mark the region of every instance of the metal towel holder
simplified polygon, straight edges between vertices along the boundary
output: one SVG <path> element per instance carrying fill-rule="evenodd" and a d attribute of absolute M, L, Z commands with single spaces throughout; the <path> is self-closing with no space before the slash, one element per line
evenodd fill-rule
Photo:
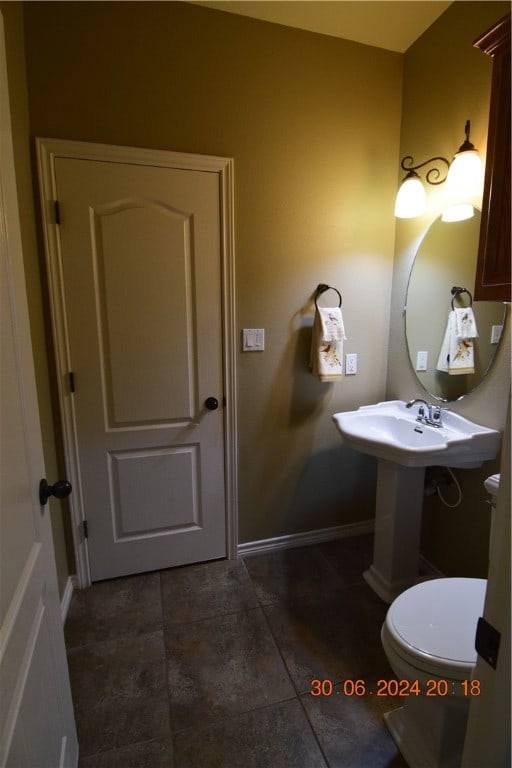
<path fill-rule="evenodd" d="M 464 293 L 468 294 L 469 298 L 469 307 L 472 307 L 473 300 L 471 294 L 466 288 L 454 286 L 451 290 L 452 297 L 451 303 L 452 311 L 454 308 L 454 301 L 460 294 Z"/>
<path fill-rule="evenodd" d="M 332 290 L 336 292 L 338 296 L 339 300 L 339 308 L 342 304 L 342 298 L 340 292 L 335 287 L 324 284 L 318 284 L 315 295 L 315 306 L 318 310 L 317 298 L 328 290 Z"/>

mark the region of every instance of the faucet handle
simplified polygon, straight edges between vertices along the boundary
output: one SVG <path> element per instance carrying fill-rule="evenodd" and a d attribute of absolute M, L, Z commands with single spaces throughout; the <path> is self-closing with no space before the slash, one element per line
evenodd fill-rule
<path fill-rule="evenodd" d="M 440 405 L 436 405 L 432 407 L 432 413 L 431 417 L 432 423 L 435 426 L 441 427 L 442 423 L 441 414 L 442 410 L 449 410 L 447 409 L 443 409 Z"/>

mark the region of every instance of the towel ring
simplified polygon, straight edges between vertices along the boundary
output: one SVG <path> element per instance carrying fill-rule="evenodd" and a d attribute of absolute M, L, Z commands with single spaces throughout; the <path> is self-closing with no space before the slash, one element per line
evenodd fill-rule
<path fill-rule="evenodd" d="M 340 292 L 335 288 L 326 284 L 319 284 L 317 287 L 315 297 L 315 306 L 318 310 L 317 300 L 319 296 L 328 290 L 332 290 L 336 292 L 338 296 L 339 300 L 339 308 L 342 304 L 342 298 Z"/>
<path fill-rule="evenodd" d="M 451 293 L 453 297 L 451 303 L 452 311 L 454 308 L 454 300 L 462 293 L 467 293 L 469 297 L 469 307 L 472 307 L 473 300 L 470 292 L 465 288 L 453 286 L 451 290 Z"/>

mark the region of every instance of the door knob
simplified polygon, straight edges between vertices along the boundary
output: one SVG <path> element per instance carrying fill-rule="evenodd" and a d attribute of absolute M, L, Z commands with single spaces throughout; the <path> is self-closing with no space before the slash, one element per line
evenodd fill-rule
<path fill-rule="evenodd" d="M 219 405 L 219 402 L 217 398 L 213 397 L 208 397 L 205 401 L 205 406 L 207 409 L 212 411 L 217 409 Z"/>
<path fill-rule="evenodd" d="M 71 484 L 66 480 L 57 481 L 54 485 L 49 485 L 45 479 L 41 479 L 39 487 L 39 498 L 41 506 L 45 506 L 50 496 L 55 496 L 56 498 L 63 499 L 70 495 L 72 488 Z"/>

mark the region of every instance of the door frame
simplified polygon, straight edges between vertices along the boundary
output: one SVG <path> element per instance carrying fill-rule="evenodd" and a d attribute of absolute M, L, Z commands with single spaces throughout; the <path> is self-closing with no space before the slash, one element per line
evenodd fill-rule
<path fill-rule="evenodd" d="M 67 475 L 75 491 L 70 497 L 70 507 L 76 567 L 76 578 L 79 589 L 90 586 L 91 580 L 87 542 L 83 525 L 85 514 L 81 484 L 74 402 L 69 389 L 70 353 L 69 335 L 67 326 L 61 251 L 55 212 L 56 190 L 55 158 L 77 159 L 209 172 L 218 174 L 220 195 L 220 232 L 222 331 L 222 360 L 225 394 L 224 421 L 224 455 L 226 502 L 226 546 L 228 559 L 236 559 L 238 542 L 237 476 L 236 365 L 234 210 L 234 163 L 232 158 L 56 139 L 36 138 L 36 145 L 42 224 L 48 282 L 50 308 L 64 451 Z"/>

